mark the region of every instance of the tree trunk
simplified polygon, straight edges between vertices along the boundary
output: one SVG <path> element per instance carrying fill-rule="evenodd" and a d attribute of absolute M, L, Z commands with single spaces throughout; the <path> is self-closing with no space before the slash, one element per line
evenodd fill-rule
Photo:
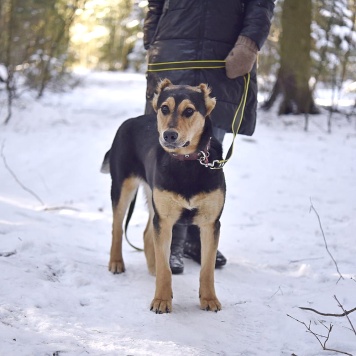
<path fill-rule="evenodd" d="M 267 110 L 271 107 L 278 96 L 282 96 L 279 108 L 279 114 L 286 114 L 317 113 L 318 111 L 315 106 L 311 91 L 309 87 L 309 83 L 311 68 L 311 59 L 310 55 L 311 45 L 311 34 L 312 4 L 311 0 L 284 0 L 282 11 L 282 17 L 281 21 L 282 29 L 282 33 L 280 43 L 280 68 L 278 72 L 276 81 L 270 97 L 264 106 Z"/>
<path fill-rule="evenodd" d="M 80 0 L 76 0 L 72 5 L 71 12 L 65 17 L 60 19 L 62 24 L 57 28 L 57 35 L 52 37 L 50 47 L 46 56 L 47 58 L 45 60 L 41 59 L 43 63 L 40 86 L 38 92 L 37 97 L 38 99 L 42 97 L 45 90 L 51 78 L 50 69 L 51 71 L 51 60 L 55 57 L 55 53 L 57 48 L 62 40 L 66 37 L 74 20 L 76 11 L 79 7 L 78 4 Z"/>
<path fill-rule="evenodd" d="M 14 17 L 14 13 L 16 5 L 13 0 L 9 2 L 6 38 L 6 46 L 5 50 L 6 54 L 5 61 L 5 65 L 7 73 L 7 78 L 5 79 L 7 99 L 7 111 L 8 109 L 6 120 L 5 118 L 4 124 L 8 124 L 11 118 L 12 114 L 12 106 L 16 88 L 15 89 L 14 72 L 14 66 L 12 60 L 12 49 L 13 37 Z"/>

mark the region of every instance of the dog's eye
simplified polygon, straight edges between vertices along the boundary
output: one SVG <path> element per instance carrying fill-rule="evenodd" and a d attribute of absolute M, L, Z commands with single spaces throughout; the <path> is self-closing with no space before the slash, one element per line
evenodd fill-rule
<path fill-rule="evenodd" d="M 184 116 L 188 118 L 192 116 L 194 112 L 194 109 L 190 108 L 186 108 L 183 112 L 183 116 Z"/>
<path fill-rule="evenodd" d="M 163 105 L 162 107 L 161 105 L 161 111 L 163 115 L 168 115 L 170 112 L 169 107 L 167 105 Z"/>

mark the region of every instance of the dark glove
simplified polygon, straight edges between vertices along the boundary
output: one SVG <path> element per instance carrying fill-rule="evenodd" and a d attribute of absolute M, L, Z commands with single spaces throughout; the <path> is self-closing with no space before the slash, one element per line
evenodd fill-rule
<path fill-rule="evenodd" d="M 253 66 L 256 61 L 258 49 L 254 41 L 247 37 L 243 36 L 239 36 L 235 45 L 226 58 L 226 74 L 228 78 L 233 79 L 244 75 L 248 73 L 252 70 Z"/>

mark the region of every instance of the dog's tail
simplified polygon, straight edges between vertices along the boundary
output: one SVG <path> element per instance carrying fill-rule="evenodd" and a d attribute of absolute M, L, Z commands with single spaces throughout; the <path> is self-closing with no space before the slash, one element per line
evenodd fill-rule
<path fill-rule="evenodd" d="M 101 173 L 108 174 L 110 173 L 110 151 L 111 150 L 107 151 L 104 157 L 103 163 L 102 163 L 100 171 Z"/>

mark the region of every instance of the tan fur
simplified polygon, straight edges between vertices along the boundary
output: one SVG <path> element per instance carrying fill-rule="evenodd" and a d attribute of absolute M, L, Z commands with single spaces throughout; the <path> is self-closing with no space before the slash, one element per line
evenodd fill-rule
<path fill-rule="evenodd" d="M 172 281 L 171 272 L 169 264 L 170 249 L 172 237 L 172 229 L 174 224 L 179 218 L 181 210 L 175 195 L 167 192 L 154 189 L 153 192 L 153 198 L 159 219 L 160 223 L 158 234 L 154 239 L 155 252 L 156 270 L 156 289 L 154 298 L 151 304 L 151 308 L 162 313 L 172 311 Z"/>
<path fill-rule="evenodd" d="M 220 189 L 209 193 L 202 193 L 193 197 L 188 201 L 181 196 L 175 193 L 154 189 L 153 193 L 153 197 L 160 223 L 159 233 L 154 240 L 156 257 L 156 291 L 154 299 L 151 304 L 151 308 L 159 310 L 161 312 L 171 311 L 172 305 L 172 300 L 171 271 L 169 265 L 170 247 L 172 236 L 172 229 L 174 224 L 179 218 L 183 209 L 198 209 L 198 213 L 192 222 L 200 227 L 202 247 L 202 253 L 199 296 L 202 309 L 221 310 L 221 305 L 215 294 L 214 281 L 214 276 L 215 262 L 219 236 L 214 236 L 215 228 L 215 223 L 221 213 L 224 202 L 224 194 Z"/>
<path fill-rule="evenodd" d="M 207 111 L 207 116 L 210 115 L 216 104 L 216 98 L 212 98 L 209 96 L 211 92 L 211 89 L 205 84 L 203 83 L 199 85 L 200 90 L 204 93 L 205 102 Z"/>
<path fill-rule="evenodd" d="M 144 186 L 144 190 L 149 213 L 149 217 L 147 223 L 144 233 L 144 250 L 148 269 L 150 274 L 155 275 L 156 273 L 155 261 L 154 240 L 154 234 L 153 221 L 154 211 L 152 205 L 152 192 L 149 186 L 145 182 Z"/>
<path fill-rule="evenodd" d="M 122 253 L 122 237 L 123 231 L 122 227 L 124 218 L 128 207 L 134 196 L 140 181 L 136 178 L 131 178 L 124 181 L 120 198 L 117 206 L 113 206 L 113 216 L 112 239 L 112 244 L 111 248 L 109 266 L 109 270 L 113 273 L 121 273 L 125 271 L 125 267 L 123 258 Z"/>
<path fill-rule="evenodd" d="M 152 105 L 155 111 L 157 112 L 158 108 L 157 107 L 157 101 L 160 93 L 166 88 L 173 85 L 169 79 L 165 78 L 159 83 L 158 83 L 157 87 L 156 92 L 152 101 Z"/>
<path fill-rule="evenodd" d="M 210 96 L 211 92 L 211 88 L 210 88 L 205 84 L 203 83 L 196 87 L 191 87 L 191 91 L 192 90 L 204 93 L 205 103 L 206 101 L 206 107 L 207 111 L 206 116 L 210 115 L 216 104 L 216 98 L 211 98 Z M 152 105 L 155 111 L 158 112 L 157 102 L 158 100 L 159 95 L 163 90 L 168 89 L 173 89 L 177 87 L 177 86 L 172 84 L 169 79 L 165 78 L 157 85 L 156 92 L 152 101 Z"/>
<path fill-rule="evenodd" d="M 175 129 L 179 136 L 177 142 L 182 147 L 174 149 L 175 154 L 189 154 L 196 151 L 203 129 L 205 121 L 205 117 L 202 116 L 200 112 L 196 111 L 194 104 L 188 99 L 183 100 L 179 105 L 177 109 L 178 118 L 175 118 L 173 114 L 175 107 L 175 101 L 173 97 L 169 97 L 162 105 L 166 105 L 170 108 L 171 115 L 164 115 L 159 111 L 157 115 L 158 133 L 159 131 L 160 139 L 163 143 L 163 133 L 169 129 Z M 186 108 L 192 108 L 196 112 L 188 119 L 182 116 L 183 113 Z M 188 140 L 190 142 L 189 146 L 183 147 Z M 165 147 L 163 148 L 169 152 L 173 150 Z"/>
<path fill-rule="evenodd" d="M 220 189 L 207 193 L 201 193 L 187 199 L 176 193 L 155 188 L 151 189 L 147 183 L 143 183 L 148 206 L 149 216 L 144 233 L 144 249 L 148 269 L 151 274 L 156 275 L 156 286 L 155 295 L 150 308 L 159 313 L 172 312 L 172 277 L 169 262 L 173 226 L 180 218 L 184 209 L 196 210 L 192 223 L 200 228 L 201 247 L 201 265 L 199 295 L 201 309 L 217 311 L 221 309 L 221 305 L 215 294 L 214 281 L 214 274 L 216 255 L 219 238 L 220 225 L 219 220 L 223 208 L 225 197 L 224 191 Z M 178 134 L 177 147 L 173 149 L 176 154 L 190 154 L 196 151 L 204 128 L 206 118 L 195 107 L 192 101 L 185 99 L 176 107 L 174 96 L 167 98 L 163 105 L 167 105 L 171 113 L 164 116 L 157 106 L 159 94 L 164 90 L 169 90 L 179 87 L 172 84 L 167 78 L 159 83 L 152 105 L 157 113 L 157 124 L 161 145 L 167 152 L 171 150 L 164 145 L 164 132 L 168 130 L 175 130 Z M 141 180 L 134 177 L 125 180 L 121 187 L 121 193 L 117 205 L 113 207 L 113 220 L 112 243 L 109 266 L 109 270 L 114 273 L 120 273 L 125 271 L 125 266 L 122 254 L 122 247 L 123 221 L 128 207 L 132 200 Z M 205 84 L 201 84 L 190 89 L 203 93 L 206 107 L 206 117 L 210 114 L 217 101 L 209 96 L 211 90 Z M 194 113 L 189 118 L 184 116 L 184 111 L 188 108 L 194 109 Z M 152 222 L 156 213 L 157 222 Z M 152 202 L 154 202 L 155 209 L 154 211 Z"/>
<path fill-rule="evenodd" d="M 217 190 L 208 194 L 199 194 L 194 200 L 196 205 L 199 206 L 199 212 L 193 222 L 200 227 L 201 249 L 201 260 L 200 283 L 199 296 L 201 309 L 217 310 L 221 310 L 221 304 L 217 298 L 215 293 L 214 282 L 214 273 L 216 256 L 219 239 L 219 231 L 217 231 L 217 235 L 214 237 L 215 226 L 215 222 L 220 215 L 222 211 L 225 199 L 224 194 L 221 190 Z"/>

